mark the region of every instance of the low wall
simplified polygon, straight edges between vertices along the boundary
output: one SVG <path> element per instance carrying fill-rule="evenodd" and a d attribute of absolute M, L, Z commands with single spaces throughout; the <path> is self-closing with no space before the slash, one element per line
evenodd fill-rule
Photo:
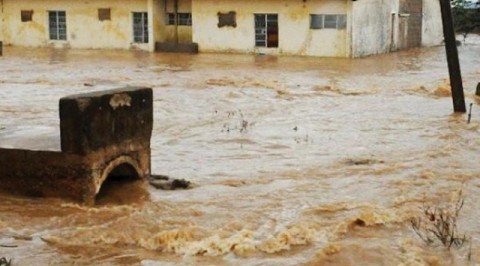
<path fill-rule="evenodd" d="M 150 88 L 124 88 L 115 90 L 70 96 L 60 99 L 61 151 L 37 151 L 21 149 L 12 149 L 0 148 L 0 181 L 2 185 L 0 189 L 11 193 L 29 196 L 62 197 L 89 204 L 94 204 L 96 196 L 99 192 L 103 183 L 109 178 L 121 178 L 146 179 L 150 174 L 150 141 L 153 123 L 153 94 Z"/>

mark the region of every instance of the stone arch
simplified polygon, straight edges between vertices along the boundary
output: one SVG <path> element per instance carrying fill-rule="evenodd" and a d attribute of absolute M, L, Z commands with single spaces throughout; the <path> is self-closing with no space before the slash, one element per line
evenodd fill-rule
<path fill-rule="evenodd" d="M 129 156 L 120 156 L 108 163 L 108 164 L 105 168 L 100 176 L 95 182 L 95 196 L 100 192 L 102 187 L 107 180 L 112 179 L 117 179 L 134 180 L 139 179 L 143 176 L 140 168 L 137 161 Z"/>

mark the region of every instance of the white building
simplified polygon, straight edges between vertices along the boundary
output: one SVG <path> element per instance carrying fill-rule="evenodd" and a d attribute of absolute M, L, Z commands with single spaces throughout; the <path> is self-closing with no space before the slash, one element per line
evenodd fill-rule
<path fill-rule="evenodd" d="M 0 4 L 0 39 L 6 45 L 33 47 L 51 46 L 58 47 L 116 49 L 132 49 L 155 50 L 155 43 L 196 43 L 200 52 L 224 52 L 280 54 L 337 57 L 356 57 L 387 52 L 414 47 L 438 45 L 443 41 L 439 1 L 435 0 L 270 0 L 245 1 L 223 0 L 89 0 L 85 1 L 63 0 L 2 0 Z"/>

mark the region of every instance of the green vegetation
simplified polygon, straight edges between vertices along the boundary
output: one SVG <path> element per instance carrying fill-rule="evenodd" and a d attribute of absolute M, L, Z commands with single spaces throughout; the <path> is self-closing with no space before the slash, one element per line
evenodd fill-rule
<path fill-rule="evenodd" d="M 451 0 L 452 6 L 452 11 L 454 20 L 454 24 L 455 30 L 463 35 L 464 41 L 469 33 L 475 32 L 480 33 L 480 1 L 476 0 Z"/>

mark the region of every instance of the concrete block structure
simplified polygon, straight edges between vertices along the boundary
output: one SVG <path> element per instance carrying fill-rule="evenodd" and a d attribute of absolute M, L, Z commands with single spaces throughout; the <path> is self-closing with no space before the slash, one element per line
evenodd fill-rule
<path fill-rule="evenodd" d="M 150 143 L 153 121 L 153 111 L 152 90 L 148 88 L 129 87 L 121 89 L 70 96 L 60 99 L 60 134 L 61 150 L 36 150 L 6 147 L 1 147 L 2 140 L 0 135 L 0 189 L 2 190 L 29 196 L 56 197 L 67 198 L 90 205 L 95 203 L 96 196 L 107 179 L 146 179 L 150 174 Z"/>

